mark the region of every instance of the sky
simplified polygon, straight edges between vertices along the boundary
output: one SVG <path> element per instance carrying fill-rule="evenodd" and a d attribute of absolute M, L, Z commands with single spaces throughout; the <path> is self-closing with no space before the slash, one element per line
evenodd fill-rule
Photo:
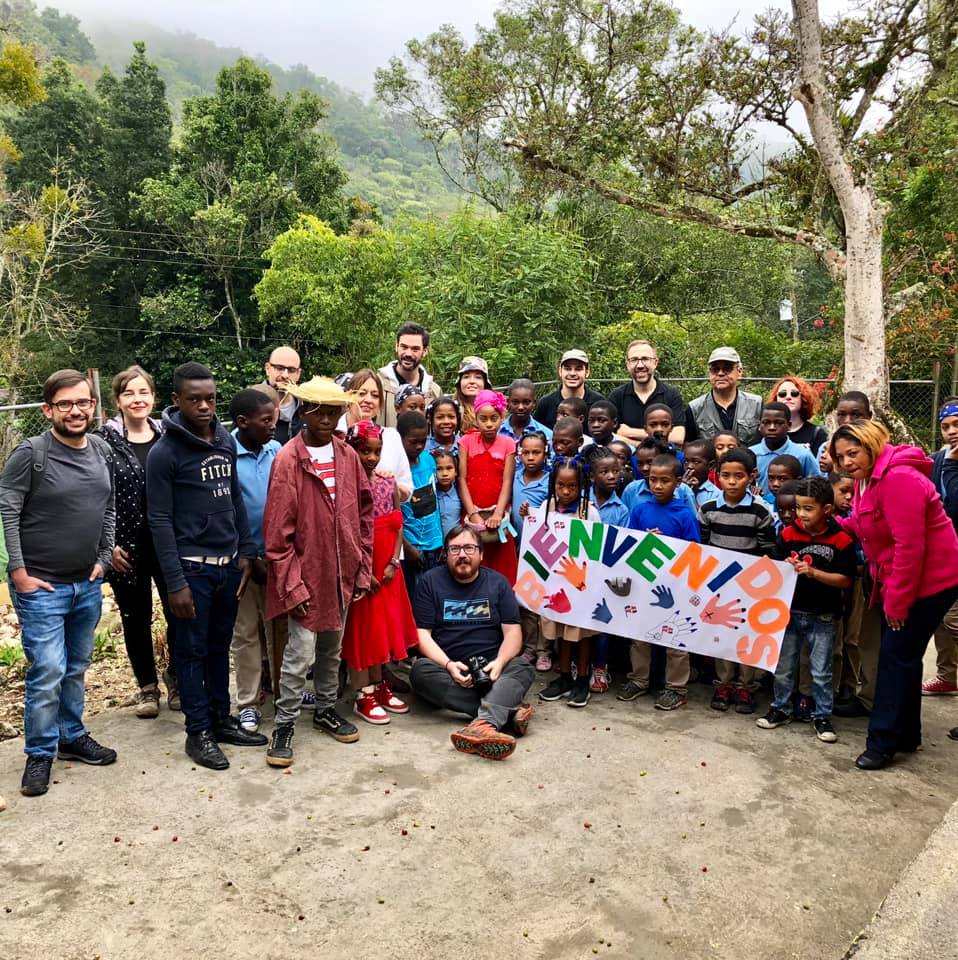
<path fill-rule="evenodd" d="M 191 32 L 223 46 L 238 46 L 253 55 L 262 55 L 284 67 L 303 62 L 315 72 L 353 90 L 367 94 L 372 91 L 374 70 L 386 64 L 391 56 L 401 55 L 407 39 L 425 36 L 448 21 L 470 37 L 476 23 L 489 24 L 501 0 L 299 0 L 256 0 L 166 0 L 161 4 L 146 6 L 136 11 L 136 18 L 150 21 L 166 29 Z M 740 25 L 747 24 L 756 13 L 771 6 L 790 7 L 786 0 L 676 0 L 687 21 L 696 26 L 722 28 L 734 20 Z M 82 18 L 109 19 L 111 15 L 129 18 L 134 8 L 125 0 L 37 0 L 38 7 L 53 6 Z M 819 0 L 824 17 L 850 5 L 848 0 Z"/>

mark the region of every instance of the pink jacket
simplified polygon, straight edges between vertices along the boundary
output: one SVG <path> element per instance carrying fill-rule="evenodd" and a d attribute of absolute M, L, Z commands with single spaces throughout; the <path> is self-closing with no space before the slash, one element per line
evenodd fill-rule
<path fill-rule="evenodd" d="M 864 491 L 856 484 L 852 516 L 838 519 L 841 526 L 860 539 L 873 578 L 878 586 L 886 619 L 904 620 L 916 599 L 931 596 L 958 584 L 958 536 L 943 507 L 940 496 L 931 481 L 932 462 L 921 449 L 908 445 L 896 446 L 888 444 L 881 452 L 875 463 L 871 478 Z"/>

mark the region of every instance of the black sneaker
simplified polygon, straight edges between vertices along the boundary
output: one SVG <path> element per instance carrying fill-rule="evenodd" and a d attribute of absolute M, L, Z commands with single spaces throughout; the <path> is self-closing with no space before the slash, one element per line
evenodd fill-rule
<path fill-rule="evenodd" d="M 572 694 L 574 682 L 570 674 L 561 674 L 555 679 L 540 692 L 538 696 L 541 701 L 550 702 L 562 699 L 567 698 Z"/>
<path fill-rule="evenodd" d="M 49 757 L 28 756 L 21 782 L 20 793 L 25 796 L 39 796 L 45 794 L 48 790 L 53 758 Z"/>
<path fill-rule="evenodd" d="M 314 714 L 313 721 L 313 727 L 331 736 L 340 743 L 351 743 L 359 740 L 359 732 L 356 726 L 343 718 L 331 707 Z"/>
<path fill-rule="evenodd" d="M 620 689 L 616 696 L 617 700 L 626 702 L 631 701 L 649 693 L 648 687 L 642 687 L 633 680 L 628 680 Z"/>
<path fill-rule="evenodd" d="M 755 695 L 746 688 L 739 688 L 735 693 L 736 706 L 735 707 L 736 712 L 740 714 L 753 714 L 756 709 Z"/>
<path fill-rule="evenodd" d="M 581 708 L 587 706 L 591 698 L 591 692 L 588 678 L 575 679 L 568 701 L 568 706 L 577 708 Z"/>
<path fill-rule="evenodd" d="M 833 743 L 837 741 L 837 735 L 829 718 L 814 718 L 813 723 L 817 738 L 821 741 L 827 743 Z"/>
<path fill-rule="evenodd" d="M 763 729 L 773 729 L 791 722 L 791 716 L 784 711 L 772 707 L 765 716 L 760 718 L 756 721 L 756 725 Z"/>
<path fill-rule="evenodd" d="M 61 741 L 58 746 L 58 758 L 64 760 L 75 760 L 92 765 L 108 765 L 114 763 L 118 757 L 116 751 L 110 748 L 103 747 L 88 734 L 85 734 L 76 740 L 68 742 Z"/>
<path fill-rule="evenodd" d="M 188 735 L 185 744 L 185 751 L 196 764 L 214 770 L 226 770 L 229 766 L 229 761 L 220 749 L 215 740 L 212 731 L 208 730 Z"/>
<path fill-rule="evenodd" d="M 294 734 L 294 723 L 283 723 L 274 728 L 270 745 L 266 755 L 267 764 L 276 767 L 287 767 L 293 763 L 293 757 L 292 742 Z"/>
<path fill-rule="evenodd" d="M 267 744 L 268 740 L 266 736 L 257 732 L 251 732 L 243 729 L 240 725 L 238 718 L 231 716 L 226 716 L 213 728 L 213 736 L 216 742 L 240 746 L 263 746 Z"/>
<path fill-rule="evenodd" d="M 657 710 L 670 711 L 683 707 L 687 704 L 687 695 L 673 689 L 666 689 L 658 697 L 654 705 Z"/>
<path fill-rule="evenodd" d="M 710 707 L 721 712 L 728 712 L 732 692 L 731 688 L 725 685 L 720 685 L 714 688 L 713 696 L 710 703 Z"/>

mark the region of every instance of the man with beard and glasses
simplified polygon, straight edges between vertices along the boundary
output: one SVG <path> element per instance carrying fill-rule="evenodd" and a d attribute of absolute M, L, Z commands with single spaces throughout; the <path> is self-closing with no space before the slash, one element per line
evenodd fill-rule
<path fill-rule="evenodd" d="M 302 373 L 300 356 L 292 347 L 279 346 L 272 351 L 264 366 L 266 377 L 266 383 L 277 391 L 280 397 L 280 401 L 274 439 L 281 444 L 285 444 L 301 432 L 303 424 L 300 414 L 300 401 L 288 391 L 287 386 L 298 384 Z"/>
<path fill-rule="evenodd" d="M 0 478 L 0 515 L 9 555 L 8 566 L 12 599 L 21 625 L 23 649 L 29 664 L 26 676 L 24 711 L 25 766 L 20 793 L 32 797 L 47 793 L 54 757 L 103 766 L 115 762 L 116 752 L 99 744 L 90 736 L 83 723 L 86 670 L 92 658 L 94 631 L 100 618 L 102 581 L 112 559 L 115 525 L 112 453 L 104 440 L 88 433 L 97 406 L 90 382 L 80 371 L 68 369 L 53 373 L 44 384 L 42 412 L 51 424 L 51 430 L 23 442 L 11 453 Z"/>
<path fill-rule="evenodd" d="M 378 372 L 383 385 L 384 394 L 379 422 L 383 426 L 395 428 L 397 417 L 395 398 L 399 389 L 406 384 L 418 387 L 424 395 L 427 407 L 442 395 L 442 391 L 422 365 L 423 360 L 429 353 L 430 334 L 421 324 L 407 321 L 397 331 L 395 350 L 396 360 L 380 368 Z"/>
<path fill-rule="evenodd" d="M 515 737 L 526 734 L 533 708 L 523 701 L 536 675 L 533 666 L 521 656 L 523 645 L 518 605 L 508 580 L 498 572 L 482 566 L 482 548 L 478 534 L 471 527 L 460 525 L 451 529 L 445 539 L 446 563 L 427 572 L 420 578 L 413 604 L 421 656 L 413 664 L 410 679 L 413 692 L 434 705 L 474 719 L 468 725 L 450 735 L 455 749 L 491 760 L 504 760 L 515 751 Z"/>

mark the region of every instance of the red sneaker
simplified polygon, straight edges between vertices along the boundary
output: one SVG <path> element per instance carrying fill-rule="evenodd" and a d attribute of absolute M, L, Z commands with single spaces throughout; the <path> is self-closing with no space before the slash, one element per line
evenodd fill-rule
<path fill-rule="evenodd" d="M 934 678 L 923 683 L 921 690 L 923 696 L 944 695 L 954 695 L 958 694 L 958 685 L 949 682 L 939 676 L 934 677 Z"/>
<path fill-rule="evenodd" d="M 390 713 L 401 714 L 408 713 L 409 709 L 408 704 L 393 693 L 387 681 L 383 680 L 375 686 L 373 695 L 376 699 L 380 706 Z"/>
<path fill-rule="evenodd" d="M 476 719 L 465 727 L 451 734 L 451 740 L 455 749 L 465 753 L 476 754 L 483 758 L 493 760 L 504 760 L 514 752 L 516 744 L 515 738 L 499 731 L 486 721 Z"/>
<path fill-rule="evenodd" d="M 728 711 L 730 702 L 731 688 L 725 685 L 720 685 L 715 688 L 712 699 L 710 704 L 711 708 L 723 712 Z"/>
<path fill-rule="evenodd" d="M 360 692 L 354 703 L 354 712 L 367 722 L 377 725 L 389 724 L 391 718 L 384 708 L 380 704 L 375 693 L 366 693 Z"/>

